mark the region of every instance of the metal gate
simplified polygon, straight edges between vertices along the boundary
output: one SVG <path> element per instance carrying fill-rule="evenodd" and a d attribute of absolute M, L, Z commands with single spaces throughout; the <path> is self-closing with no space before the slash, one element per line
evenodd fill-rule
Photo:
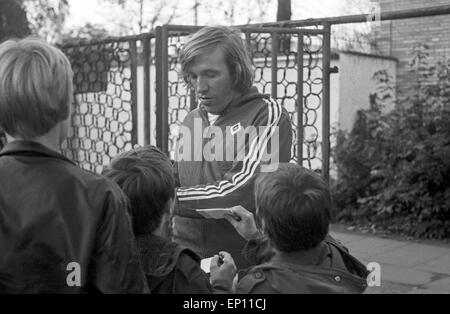
<path fill-rule="evenodd" d="M 143 144 L 156 144 L 169 154 L 174 139 L 172 130 L 196 104 L 194 99 L 184 85 L 179 72 L 178 53 L 187 36 L 200 27 L 165 25 L 150 33 L 62 47 L 74 65 L 74 77 L 77 101 L 74 105 L 71 134 L 63 147 L 63 153 L 86 169 L 99 172 L 117 152 L 131 148 L 138 141 L 139 133 Z M 254 25 L 240 26 L 252 54 L 255 67 L 256 86 L 263 92 L 269 93 L 284 105 L 291 115 L 295 144 L 293 150 L 294 160 L 310 168 L 321 168 L 324 177 L 328 179 L 330 151 L 330 25 L 353 23 L 363 23 L 373 19 L 373 15 L 360 14 L 350 16 L 267 23 Z M 381 13 L 380 20 L 392 20 L 449 14 L 450 6 L 437 7 Z M 285 36 L 291 36 L 290 46 L 280 49 L 278 44 Z M 141 100 L 142 122 L 139 129 L 137 103 Z M 140 80 L 137 67 L 140 63 L 144 69 Z M 115 86 L 105 90 L 101 89 L 105 82 L 107 86 Z"/>
<path fill-rule="evenodd" d="M 68 139 L 63 146 L 63 153 L 87 170 L 99 172 L 120 152 L 131 149 L 134 144 L 155 144 L 167 153 L 171 154 L 177 128 L 189 111 L 196 107 L 195 99 L 186 86 L 181 76 L 178 58 L 180 50 L 187 38 L 201 27 L 167 25 L 156 28 L 154 33 L 103 40 L 62 47 L 70 58 L 74 72 L 75 100 L 72 117 L 72 127 Z M 270 94 L 288 110 L 293 124 L 293 134 L 294 144 L 292 150 L 293 160 L 309 168 L 322 170 L 324 177 L 328 179 L 330 143 L 329 109 L 330 39 L 330 25 L 325 23 L 311 28 L 259 27 L 239 27 L 250 51 L 255 71 L 255 86 L 263 93 Z"/>
<path fill-rule="evenodd" d="M 90 42 L 64 46 L 63 50 L 70 60 L 74 74 L 74 102 L 72 110 L 71 125 L 68 138 L 62 145 L 62 153 L 84 169 L 99 173 L 104 169 L 118 153 L 131 149 L 138 141 L 139 126 L 138 121 L 138 100 L 143 97 L 142 124 L 144 143 L 149 144 L 151 131 L 150 114 L 150 78 L 151 48 L 154 43 L 154 34 L 140 34 L 142 35 L 107 39 L 102 41 Z"/>
<path fill-rule="evenodd" d="M 309 168 L 321 169 L 324 177 L 328 180 L 329 173 L 330 135 L 330 78 L 330 25 L 325 24 L 318 28 L 239 27 L 250 51 L 255 71 L 255 84 L 262 93 L 269 94 L 286 108 L 293 124 L 293 134 L 294 144 L 292 150 L 293 160 Z M 189 111 L 196 107 L 195 99 L 183 81 L 178 57 L 180 50 L 188 36 L 201 28 L 192 26 L 165 25 L 156 29 L 156 120 L 157 146 L 170 155 L 173 149 L 177 126 L 181 123 Z"/>

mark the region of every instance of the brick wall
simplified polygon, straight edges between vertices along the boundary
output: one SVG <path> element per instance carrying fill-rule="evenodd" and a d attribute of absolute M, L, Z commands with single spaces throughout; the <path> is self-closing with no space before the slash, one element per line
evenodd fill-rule
<path fill-rule="evenodd" d="M 382 22 L 380 27 L 374 31 L 376 45 L 374 53 L 391 56 L 398 59 L 397 78 L 397 92 L 400 97 L 408 94 L 408 87 L 415 78 L 410 72 L 409 62 L 411 61 L 413 48 L 419 44 L 428 44 L 430 57 L 428 62 L 433 63 L 441 60 L 450 58 L 450 15 L 437 16 L 389 21 Z M 450 5 L 450 0 L 431 0 L 427 1 L 419 0 L 377 0 L 380 5 L 381 11 L 391 11 L 411 9 L 429 7 L 443 5 Z"/>

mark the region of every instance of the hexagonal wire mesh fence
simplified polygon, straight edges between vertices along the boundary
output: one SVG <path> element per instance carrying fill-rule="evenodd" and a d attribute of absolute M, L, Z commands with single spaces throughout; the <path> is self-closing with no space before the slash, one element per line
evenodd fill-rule
<path fill-rule="evenodd" d="M 72 109 L 72 123 L 68 138 L 62 145 L 62 153 L 84 169 L 99 173 L 120 152 L 131 149 L 137 142 L 138 123 L 137 110 L 138 97 L 137 93 L 138 77 L 138 66 L 148 70 L 142 75 L 148 87 L 143 90 L 147 91 L 150 87 L 149 79 L 150 45 L 151 37 L 148 33 L 140 36 L 120 38 L 62 47 L 71 62 L 74 74 L 74 105 Z M 145 119 L 148 126 L 151 124 Z M 144 99 L 148 103 L 150 99 Z"/>
<path fill-rule="evenodd" d="M 323 101 L 330 95 L 325 90 L 329 88 L 329 81 L 323 78 L 328 76 L 324 69 L 329 67 L 329 29 L 308 29 L 258 28 L 240 27 L 252 58 L 255 74 L 254 84 L 260 92 L 269 94 L 286 108 L 290 115 L 293 125 L 293 142 L 298 144 L 292 146 L 292 160 L 314 169 L 323 169 L 327 177 L 329 152 L 326 148 L 323 152 L 321 147 L 328 146 L 329 128 L 324 127 L 329 119 L 322 119 L 328 112 L 324 106 L 329 106 L 329 100 Z M 168 25 L 157 29 L 157 37 L 160 43 L 157 64 L 161 64 L 160 71 L 161 78 L 158 90 L 160 94 L 158 102 L 162 107 L 158 114 L 157 132 L 163 136 L 158 138 L 158 146 L 164 149 L 173 157 L 175 140 L 177 135 L 177 128 L 189 111 L 196 107 L 195 98 L 189 90 L 183 81 L 178 57 L 182 46 L 190 34 L 196 31 L 198 27 Z M 324 37 L 328 42 L 328 47 L 324 42 Z M 303 106 L 298 107 L 299 99 Z M 321 142 L 325 137 L 325 143 Z"/>

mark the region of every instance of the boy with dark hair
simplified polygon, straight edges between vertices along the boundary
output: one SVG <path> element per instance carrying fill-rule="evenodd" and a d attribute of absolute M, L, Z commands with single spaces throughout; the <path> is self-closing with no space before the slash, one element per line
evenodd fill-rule
<path fill-rule="evenodd" d="M 136 244 L 151 293 L 156 294 L 181 293 L 197 293 L 226 292 L 231 289 L 231 282 L 221 280 L 225 273 L 235 273 L 235 266 L 227 261 L 232 258 L 227 254 L 223 254 L 225 262 L 218 266 L 218 255 L 213 258 L 211 272 L 211 282 L 199 266 L 200 258 L 194 251 L 166 240 L 161 235 L 162 227 L 168 218 L 175 194 L 174 188 L 175 184 L 172 165 L 167 156 L 154 146 L 147 146 L 134 149 L 124 153 L 115 158 L 109 167 L 103 173 L 118 184 L 129 198 Z"/>
<path fill-rule="evenodd" d="M 258 265 L 250 269 L 239 281 L 236 288 L 237 293 L 251 294 L 268 293 L 362 293 L 366 287 L 367 270 L 361 263 L 348 253 L 347 249 L 328 235 L 331 201 L 330 193 L 326 184 L 318 174 L 292 163 L 281 164 L 276 172 L 261 174 L 257 179 L 255 185 L 256 213 L 256 223 L 251 212 L 238 205 L 231 209 L 235 216 L 227 216 L 227 219 L 248 242 L 244 250 L 247 258 L 254 260 Z M 261 228 L 262 232 L 266 237 L 262 237 L 256 225 Z"/>
<path fill-rule="evenodd" d="M 82 293 L 91 292 L 114 293 L 142 293 L 145 289 L 145 280 L 134 248 L 130 222 L 126 210 L 126 199 L 117 185 L 101 176 L 83 170 L 59 153 L 61 142 L 66 138 L 70 121 L 70 110 L 73 94 L 71 66 L 66 56 L 58 49 L 40 40 L 26 38 L 22 40 L 10 40 L 0 44 L 0 127 L 6 135 L 7 143 L 0 153 L 0 293 Z"/>

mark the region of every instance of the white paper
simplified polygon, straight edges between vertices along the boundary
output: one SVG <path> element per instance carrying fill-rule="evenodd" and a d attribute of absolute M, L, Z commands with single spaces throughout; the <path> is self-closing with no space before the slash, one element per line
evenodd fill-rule
<path fill-rule="evenodd" d="M 211 208 L 207 209 L 196 209 L 196 213 L 197 212 L 203 216 L 203 217 L 213 219 L 220 219 L 225 218 L 224 215 L 227 214 L 233 216 L 233 212 L 228 208 Z"/>
<path fill-rule="evenodd" d="M 201 260 L 201 265 L 200 265 L 202 269 L 205 273 L 210 273 L 210 269 L 212 257 L 208 258 L 206 258 Z"/>

